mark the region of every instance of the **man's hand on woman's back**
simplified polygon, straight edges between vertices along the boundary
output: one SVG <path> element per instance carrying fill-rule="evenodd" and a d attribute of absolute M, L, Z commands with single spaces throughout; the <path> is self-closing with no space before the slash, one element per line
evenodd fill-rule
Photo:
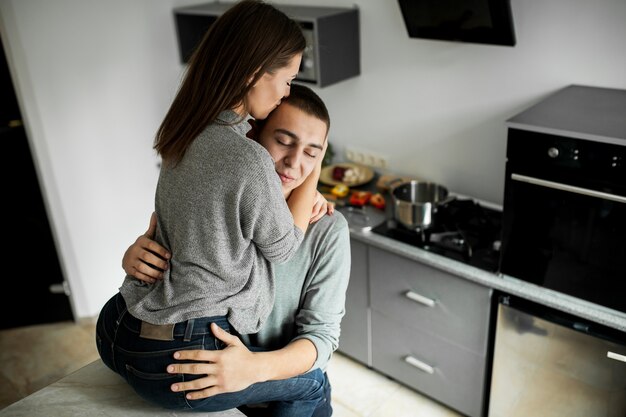
<path fill-rule="evenodd" d="M 155 234 L 157 222 L 156 212 L 153 212 L 150 221 L 148 230 L 135 241 L 126 251 L 123 257 L 122 266 L 126 273 L 140 280 L 151 284 L 163 278 L 163 271 L 168 268 L 168 261 L 170 254 L 166 249 L 153 240 Z"/>

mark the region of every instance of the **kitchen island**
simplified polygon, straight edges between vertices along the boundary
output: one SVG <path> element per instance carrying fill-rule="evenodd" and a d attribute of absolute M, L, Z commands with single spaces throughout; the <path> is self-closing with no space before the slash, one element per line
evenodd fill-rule
<path fill-rule="evenodd" d="M 149 404 L 139 397 L 123 379 L 106 367 L 99 359 L 52 384 L 0 410 L 0 416 L 5 417 L 13 416 L 18 417 L 70 417 L 77 416 L 136 417 L 162 417 L 184 414 L 177 411 L 163 409 Z M 210 412 L 184 413 L 196 416 L 215 417 L 239 417 L 245 415 L 239 411 L 235 409 L 219 412 Z"/>

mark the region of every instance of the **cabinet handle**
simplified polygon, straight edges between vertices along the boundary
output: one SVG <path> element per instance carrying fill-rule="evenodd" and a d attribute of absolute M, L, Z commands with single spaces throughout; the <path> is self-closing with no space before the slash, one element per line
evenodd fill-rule
<path fill-rule="evenodd" d="M 607 353 L 607 357 L 616 360 L 626 363 L 626 355 L 623 355 L 609 351 Z"/>
<path fill-rule="evenodd" d="M 429 374 L 434 374 L 435 368 L 419 360 L 414 357 L 409 355 L 404 358 L 404 361 L 409 364 Z"/>
<path fill-rule="evenodd" d="M 436 300 L 432 299 L 429 298 L 419 294 L 412 291 L 407 291 L 405 294 L 406 297 L 412 300 L 429 307 L 434 307 L 436 303 Z"/>

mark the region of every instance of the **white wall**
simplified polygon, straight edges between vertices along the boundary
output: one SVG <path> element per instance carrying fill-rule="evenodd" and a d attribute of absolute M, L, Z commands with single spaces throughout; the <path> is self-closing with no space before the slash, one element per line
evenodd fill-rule
<path fill-rule="evenodd" d="M 156 0 L 0 0 L 1 33 L 10 64 L 67 279 L 70 283 L 76 318 L 94 316 L 120 285 L 123 275 L 120 265 L 123 251 L 147 225 L 157 177 L 157 159 L 151 147 L 154 134 L 176 90 L 181 74 L 171 8 L 204 1 Z M 517 39 L 515 48 L 414 39 L 408 38 L 396 0 L 280 0 L 289 4 L 359 7 L 361 21 L 362 75 L 317 91 L 328 104 L 333 124 L 330 139 L 340 153 L 347 144 L 387 155 L 395 172 L 414 175 L 444 184 L 453 191 L 498 203 L 502 200 L 506 130 L 503 121 L 560 88 L 572 83 L 626 89 L 626 56 L 623 42 L 626 37 L 626 3 L 622 0 L 512 0 Z"/>

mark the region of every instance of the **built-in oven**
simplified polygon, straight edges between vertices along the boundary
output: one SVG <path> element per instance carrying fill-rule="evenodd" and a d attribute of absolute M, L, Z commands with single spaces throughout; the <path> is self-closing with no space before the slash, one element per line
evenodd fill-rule
<path fill-rule="evenodd" d="M 511 128 L 508 134 L 505 191 L 503 206 L 503 227 L 501 245 L 500 272 L 551 289 L 626 313 L 626 143 L 582 139 Z"/>

